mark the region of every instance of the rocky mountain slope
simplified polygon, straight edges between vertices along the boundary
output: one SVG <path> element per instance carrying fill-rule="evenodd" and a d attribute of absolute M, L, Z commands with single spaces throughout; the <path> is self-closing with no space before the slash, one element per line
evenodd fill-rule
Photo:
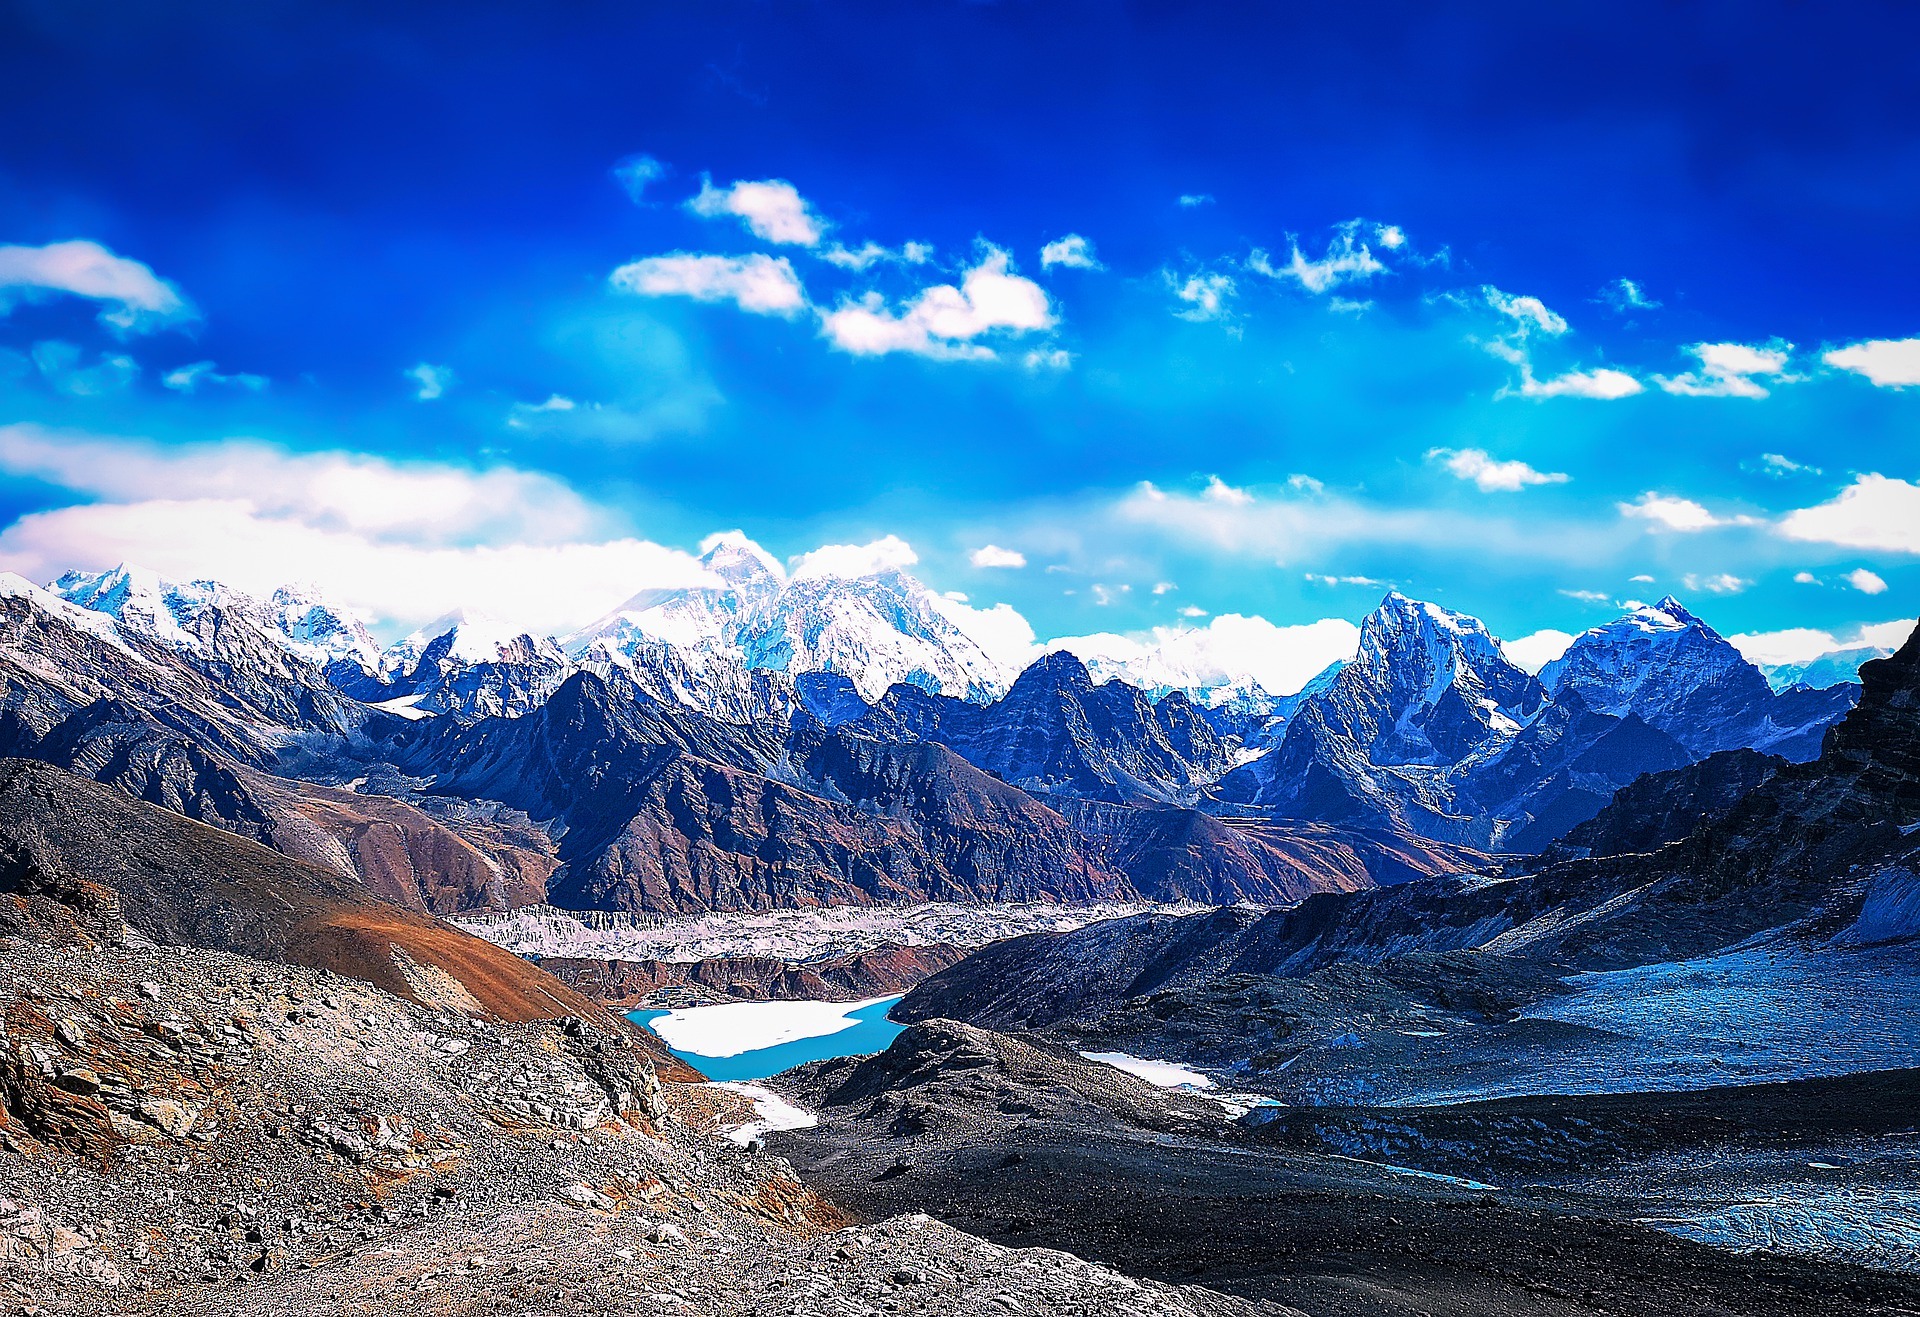
<path fill-rule="evenodd" d="M 1598 811 L 1617 790 L 1645 773 L 1674 769 L 1722 749 L 1753 748 L 1805 760 L 1817 752 L 1821 733 L 1852 704 L 1852 687 L 1776 693 L 1736 649 L 1671 598 L 1583 634 L 1535 679 L 1517 668 L 1478 620 L 1392 594 L 1363 623 L 1358 657 L 1295 711 L 1275 749 L 1224 777 L 1212 794 L 1228 808 L 1259 807 L 1291 816 L 1382 826 L 1486 849 L 1535 852 Z"/>
<path fill-rule="evenodd" d="M 918 987 L 898 1008 L 901 1019 L 945 1017 L 1033 1028 L 1071 1019 L 1088 1020 L 1146 993 L 1170 986 L 1194 988 L 1234 976 L 1305 975 L 1340 962 L 1373 964 L 1413 954 L 1471 950 L 1597 969 L 1702 956 L 1764 934 L 1798 944 L 1854 946 L 1920 935 L 1920 632 L 1918 631 L 1895 656 L 1865 666 L 1861 702 L 1829 735 L 1817 760 L 1780 768 L 1683 838 L 1648 851 L 1568 859 L 1504 878 L 1438 878 L 1373 891 L 1313 896 L 1294 909 L 1262 915 L 1236 910 L 1191 919 L 1144 915 L 1057 935 L 1035 934 L 990 947 Z M 1616 815 L 1596 831 L 1658 842 L 1670 824 L 1662 794 L 1651 801 L 1655 815 L 1635 827 Z"/>
<path fill-rule="evenodd" d="M 22 1308 L 45 1314 L 470 1312 L 607 1314 L 665 1310 L 731 1315 L 902 1309 L 955 1316 L 988 1308 L 1086 1314 L 1122 1311 L 1153 1317 L 1280 1317 L 1280 1312 L 1201 1289 L 1133 1279 L 1062 1253 L 1002 1248 L 917 1215 L 853 1228 L 846 1213 L 796 1182 L 788 1165 L 717 1136 L 748 1115 L 738 1093 L 660 1078 L 631 1030 L 581 1019 L 506 1024 L 398 997 L 330 972 L 196 949 L 50 948 L 0 936 L 0 993 L 9 1057 L 0 1081 L 0 1285 Z"/>
<path fill-rule="evenodd" d="M 605 1019 L 599 1008 L 520 958 L 428 916 L 385 901 L 336 871 L 297 860 L 36 761 L 0 760 L 0 882 L 13 932 L 96 949 L 137 941 L 213 949 L 336 971 L 424 1004 L 519 1021 L 575 1014 Z"/>

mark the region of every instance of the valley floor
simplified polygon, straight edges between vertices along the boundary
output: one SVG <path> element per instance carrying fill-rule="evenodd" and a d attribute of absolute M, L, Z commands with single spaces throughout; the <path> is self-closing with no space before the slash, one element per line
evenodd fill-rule
<path fill-rule="evenodd" d="M 920 1210 L 1005 1245 L 1061 1248 L 1138 1276 L 1194 1284 L 1327 1317 L 1648 1314 L 1804 1317 L 1809 1312 L 1908 1313 L 1920 1310 L 1920 1277 L 1881 1269 L 1912 1258 L 1913 1235 L 1888 1232 L 1884 1204 L 1863 1226 L 1857 1210 L 1876 1192 L 1872 1181 L 1914 1185 L 1912 1122 L 1920 1078 L 1903 1073 L 1690 1094 L 1511 1100 L 1453 1108 L 1285 1109 L 1250 1133 L 1227 1126 L 1184 1135 L 1028 1114 L 902 1138 L 856 1105 L 824 1111 L 821 1125 L 769 1136 L 811 1186 L 868 1217 Z M 1811 1213 L 1856 1208 L 1851 1244 L 1831 1219 L 1806 1230 Z M 1874 1165 L 1853 1184 L 1811 1166 Z M 996 1107 L 1017 1112 L 1022 1099 L 1003 1092 Z M 1768 1216 L 1750 1204 L 1791 1205 Z M 1806 1188 L 1826 1176 L 1825 1199 Z M 1794 1256 L 1811 1245 L 1829 1257 Z"/>

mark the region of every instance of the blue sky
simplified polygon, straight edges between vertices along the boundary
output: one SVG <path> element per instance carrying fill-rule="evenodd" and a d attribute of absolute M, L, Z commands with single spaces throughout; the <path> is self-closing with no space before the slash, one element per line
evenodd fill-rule
<path fill-rule="evenodd" d="M 1206 8 L 1077 4 L 195 6 L 191 12 L 69 2 L 0 9 L 0 564 L 37 576 L 134 557 L 171 574 L 314 578 L 400 628 L 464 602 L 559 629 L 643 586 L 683 579 L 704 536 L 739 526 L 781 556 L 874 541 L 937 588 L 1018 610 L 1041 637 L 1186 626 L 1243 613 L 1290 625 L 1365 612 L 1386 584 L 1484 616 L 1501 635 L 1576 630 L 1671 590 L 1730 634 L 1812 628 L 1840 638 L 1920 611 L 1920 86 L 1908 69 L 1920 18 L 1897 5 L 1536 5 Z"/>

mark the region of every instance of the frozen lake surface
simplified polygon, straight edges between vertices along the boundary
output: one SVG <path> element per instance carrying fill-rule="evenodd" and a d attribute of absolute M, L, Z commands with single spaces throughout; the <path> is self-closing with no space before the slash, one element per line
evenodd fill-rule
<path fill-rule="evenodd" d="M 898 995 L 853 1003 L 794 1001 L 745 1002 L 662 1011 L 634 1010 L 627 1017 L 654 1030 L 675 1054 L 713 1079 L 736 1082 L 760 1080 L 809 1062 L 846 1056 L 869 1055 L 884 1050 L 904 1028 L 887 1018 L 887 1011 L 901 999 Z"/>

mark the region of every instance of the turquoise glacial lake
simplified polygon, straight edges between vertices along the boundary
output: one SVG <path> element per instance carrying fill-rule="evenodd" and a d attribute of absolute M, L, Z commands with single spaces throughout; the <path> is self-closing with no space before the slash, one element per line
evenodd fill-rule
<path fill-rule="evenodd" d="M 870 1055 L 885 1050 L 905 1026 L 887 1019 L 887 1013 L 901 998 L 895 995 L 848 1011 L 845 1017 L 855 1021 L 851 1026 L 830 1033 L 801 1038 L 728 1056 L 712 1056 L 669 1046 L 676 1055 L 714 1080 L 743 1082 L 763 1079 L 810 1062 L 847 1056 Z M 654 1021 L 672 1013 L 664 1010 L 639 1010 L 628 1013 L 628 1018 L 652 1029 Z M 784 1003 L 767 1003 L 776 1008 Z"/>

